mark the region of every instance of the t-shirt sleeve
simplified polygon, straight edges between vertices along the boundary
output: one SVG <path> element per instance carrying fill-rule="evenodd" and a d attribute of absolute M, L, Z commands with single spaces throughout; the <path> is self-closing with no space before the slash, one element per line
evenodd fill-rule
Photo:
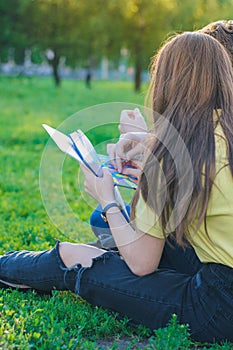
<path fill-rule="evenodd" d="M 147 205 L 143 199 L 141 194 L 140 193 L 139 198 L 136 206 L 135 215 L 135 222 L 136 228 L 137 228 L 141 231 L 150 235 L 154 236 L 154 237 L 163 239 L 164 237 L 159 221 L 152 209 Z"/>

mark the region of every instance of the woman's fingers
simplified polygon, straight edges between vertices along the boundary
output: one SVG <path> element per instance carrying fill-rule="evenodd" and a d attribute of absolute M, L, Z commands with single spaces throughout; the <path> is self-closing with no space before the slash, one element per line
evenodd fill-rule
<path fill-rule="evenodd" d="M 130 175 L 136 178 L 140 178 L 139 177 L 141 173 L 141 170 L 137 168 L 125 168 L 124 170 L 124 167 L 122 173 L 126 175 Z"/>
<path fill-rule="evenodd" d="M 133 132 L 146 131 L 147 131 L 147 126 L 145 120 L 140 111 L 138 108 L 133 109 L 135 110 L 123 110 L 121 113 L 120 119 L 120 123 L 118 127 L 121 133 Z"/>
<path fill-rule="evenodd" d="M 144 146 L 140 143 L 138 143 L 138 144 L 126 153 L 126 159 L 128 160 L 132 160 L 136 158 L 141 158 L 144 151 Z"/>
<path fill-rule="evenodd" d="M 122 163 L 124 158 L 124 152 L 123 150 L 124 146 L 121 146 L 123 145 L 116 143 L 118 144 L 108 144 L 107 147 L 107 152 L 109 156 L 110 160 L 110 162 L 114 167 L 116 169 L 120 172 L 122 168 Z"/>
<path fill-rule="evenodd" d="M 107 147 L 107 152 L 109 156 L 110 160 L 110 163 L 120 172 L 122 168 L 122 162 L 125 158 L 125 149 L 129 143 L 128 141 L 122 138 L 120 138 L 118 142 L 115 144 L 108 144 Z"/>
<path fill-rule="evenodd" d="M 115 161 L 116 155 L 116 144 L 110 143 L 112 144 L 107 144 L 107 152 L 109 156 L 110 162 L 114 167 L 115 169 L 117 166 Z"/>
<path fill-rule="evenodd" d="M 84 187 L 86 192 L 100 203 L 100 204 L 110 202 L 114 200 L 114 186 L 113 179 L 111 174 L 107 168 L 102 168 L 103 172 L 103 176 L 102 177 L 98 177 L 91 173 L 85 166 L 81 165 L 81 168 L 84 174 L 85 178 L 84 183 Z"/>
<path fill-rule="evenodd" d="M 131 132 L 131 133 L 122 134 L 119 140 L 116 144 L 108 144 L 107 147 L 107 151 L 109 155 L 111 164 L 119 171 L 117 172 L 122 172 L 122 167 L 125 160 L 130 160 L 136 158 L 134 157 L 139 158 L 143 152 L 144 149 L 142 144 L 141 144 L 148 134 L 144 132 L 134 132 L 136 133 Z"/>
<path fill-rule="evenodd" d="M 130 175 L 135 177 L 138 178 L 139 178 L 140 175 L 142 170 L 142 162 L 140 161 L 134 161 L 136 160 L 130 162 L 130 164 L 132 166 L 127 167 L 127 166 L 123 168 L 123 169 L 122 173 L 126 175 Z"/>

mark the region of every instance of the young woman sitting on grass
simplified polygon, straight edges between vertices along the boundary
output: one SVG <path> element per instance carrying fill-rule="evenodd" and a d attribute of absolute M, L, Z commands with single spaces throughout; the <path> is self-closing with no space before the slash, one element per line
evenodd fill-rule
<path fill-rule="evenodd" d="M 151 93 L 155 120 L 155 130 L 151 134 L 151 141 L 146 153 L 138 188 L 132 204 L 132 223 L 128 224 L 115 201 L 112 176 L 105 169 L 103 178 L 97 178 L 84 168 L 86 191 L 98 201 L 103 208 L 120 254 L 107 251 L 83 244 L 59 243 L 53 249 L 42 252 L 14 251 L 0 257 L 0 276 L 2 287 L 7 287 L 10 283 L 43 291 L 50 291 L 55 288 L 59 290 L 69 289 L 94 305 L 99 305 L 126 315 L 136 323 L 140 323 L 152 329 L 166 326 L 172 315 L 177 314 L 180 323 L 188 324 L 193 340 L 207 342 L 228 340 L 233 341 L 232 323 L 233 319 L 233 119 L 233 72 L 229 57 L 221 45 L 211 36 L 199 33 L 184 33 L 173 38 L 163 46 L 154 60 L 152 67 Z M 171 245 L 180 245 L 180 249 L 173 249 Z"/>
<path fill-rule="evenodd" d="M 137 156 L 138 158 L 138 152 L 143 151 L 143 147 L 140 146 L 141 139 L 144 139 L 148 130 L 146 122 L 139 110 L 136 107 L 135 110 L 126 110 L 122 111 L 118 128 L 121 133 L 121 140 L 116 144 L 109 144 L 107 148 L 110 157 L 113 161 L 113 164 L 116 168 L 121 167 L 121 158 L 126 156 L 124 150 L 127 150 L 127 158 L 133 160 Z M 210 23 L 198 31 L 202 33 L 210 35 L 219 41 L 225 48 L 230 58 L 233 67 L 233 20 L 220 20 Z M 117 250 L 115 242 L 110 229 L 108 223 L 104 221 L 101 215 L 102 209 L 100 205 L 92 212 L 90 219 L 90 223 L 92 230 L 97 237 L 97 241 L 90 244 L 108 250 L 112 249 Z M 122 170 L 127 174 L 130 174 L 137 177 L 140 173 L 140 169 L 134 169 L 126 168 L 126 171 Z M 130 215 L 130 205 L 126 203 L 126 208 L 129 215 Z M 142 133 L 140 138 L 138 132 Z M 116 163 L 115 159 L 119 159 Z"/>

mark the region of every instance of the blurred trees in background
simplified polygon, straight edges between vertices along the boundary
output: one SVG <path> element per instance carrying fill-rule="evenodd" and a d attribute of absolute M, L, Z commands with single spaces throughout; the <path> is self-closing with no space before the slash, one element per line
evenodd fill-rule
<path fill-rule="evenodd" d="M 104 57 L 114 62 L 119 63 L 123 55 L 127 55 L 128 64 L 134 67 L 135 91 L 140 89 L 142 71 L 148 67 L 151 58 L 155 53 L 162 41 L 166 39 L 169 33 L 198 29 L 210 22 L 221 19 L 230 19 L 229 14 L 233 13 L 233 2 L 228 0 L 126 0 L 22 0 L 0 0 L 0 16 L 1 20 L 0 43 L 0 57 L 2 61 L 7 61 L 12 54 L 17 62 L 23 61 L 25 49 L 31 49 L 33 62 L 40 62 L 43 56 L 52 66 L 55 83 L 59 86 L 60 80 L 58 67 L 62 57 L 65 57 L 66 63 L 69 67 L 84 66 L 96 66 Z"/>
<path fill-rule="evenodd" d="M 24 48 L 27 47 L 27 40 L 23 30 L 22 30 L 23 6 L 23 1 L 17 0 L 0 0 L 0 19 L 1 23 L 0 38 L 0 56 L 1 60 L 5 61 L 13 57 L 17 60 L 22 60 L 24 56 Z"/>

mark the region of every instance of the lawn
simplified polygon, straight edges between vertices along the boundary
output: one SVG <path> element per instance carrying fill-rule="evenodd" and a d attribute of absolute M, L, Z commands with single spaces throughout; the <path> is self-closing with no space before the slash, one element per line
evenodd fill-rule
<path fill-rule="evenodd" d="M 82 182 L 79 178 L 78 166 L 74 160 L 61 158 L 61 153 L 54 147 L 47 143 L 48 137 L 40 125 L 44 122 L 56 127 L 62 124 L 62 128 L 68 128 L 62 121 L 70 119 L 69 127 L 83 127 L 97 147 L 102 150 L 106 145 L 102 141 L 115 139 L 118 135 L 116 122 L 119 118 L 118 109 L 128 103 L 143 104 L 147 86 L 143 86 L 141 93 L 135 94 L 131 83 L 123 82 L 114 83 L 94 81 L 92 89 L 87 89 L 82 81 L 63 81 L 61 88 L 57 89 L 49 78 L 12 78 L 0 77 L 0 116 L 1 120 L 0 139 L 1 164 L 0 183 L 1 204 L 0 209 L 0 254 L 16 249 L 30 249 L 41 250 L 53 247 L 56 239 L 80 242 L 88 242 L 95 239 L 88 225 L 88 218 L 95 205 L 83 192 Z M 200 344 L 193 344 L 189 339 L 187 327 L 177 324 L 175 315 L 167 327 L 154 333 L 143 327 L 131 328 L 127 319 L 119 320 L 116 314 L 110 314 L 104 309 L 91 306 L 68 292 L 53 292 L 52 296 L 39 296 L 35 292 L 23 293 L 8 290 L 0 292 L 0 349 L 145 349 L 149 350 L 156 349 L 166 350 L 200 348 Z M 58 200 L 56 176 L 61 176 L 62 187 L 70 212 L 62 214 L 63 222 L 58 222 L 58 217 L 64 209 L 54 203 Z M 232 349 L 232 344 L 212 345 L 205 344 L 202 349 Z M 51 206 L 46 201 L 47 190 L 55 195 L 52 201 L 55 212 L 51 212 Z M 42 155 L 55 155 L 48 164 L 41 161 Z M 115 117 L 106 116 L 105 111 L 115 113 Z M 62 161 L 62 169 L 56 167 L 56 161 Z M 88 106 L 96 106 L 90 110 L 85 110 Z M 67 224 L 72 213 L 71 225 Z M 87 118 L 92 112 L 94 117 Z M 121 101 L 120 105 L 112 103 Z M 46 210 L 42 202 L 46 202 Z M 111 105 L 101 105 L 111 102 Z M 93 128 L 89 123 L 94 123 Z"/>

